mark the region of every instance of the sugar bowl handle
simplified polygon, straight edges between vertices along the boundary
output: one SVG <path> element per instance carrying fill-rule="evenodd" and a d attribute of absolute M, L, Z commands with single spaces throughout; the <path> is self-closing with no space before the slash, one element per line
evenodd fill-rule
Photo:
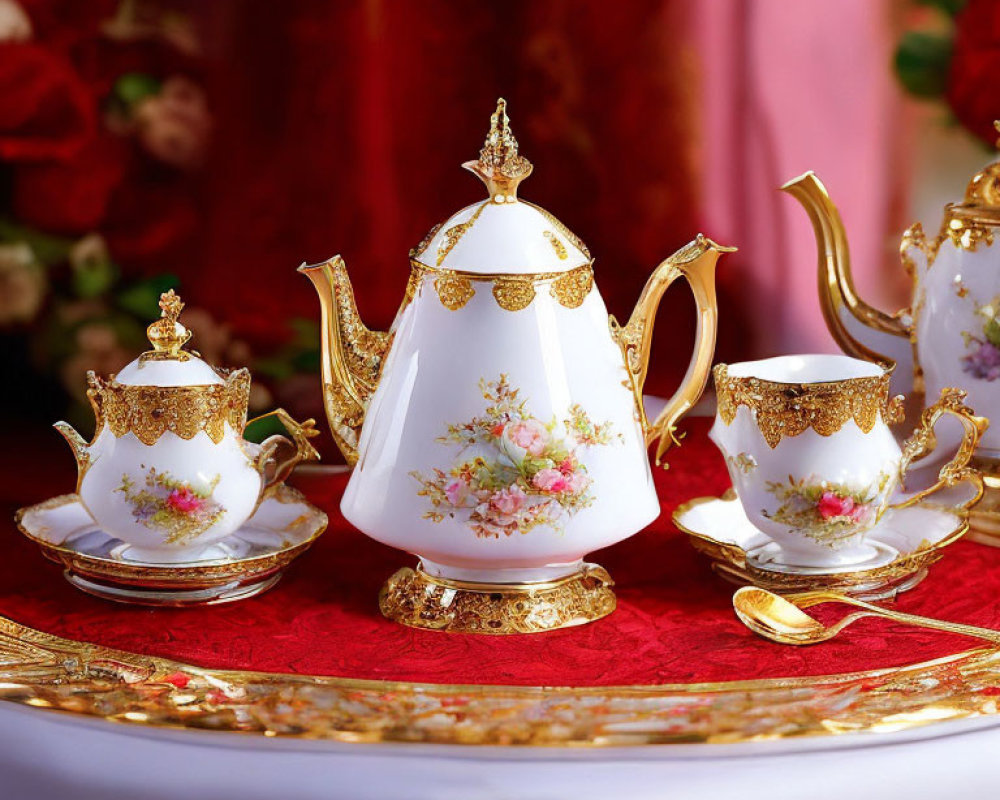
<path fill-rule="evenodd" d="M 276 417 L 291 435 L 291 439 L 283 435 L 277 434 L 270 436 L 260 444 L 260 451 L 256 458 L 255 466 L 265 479 L 263 490 L 286 480 L 296 465 L 303 461 L 315 461 L 320 459 L 320 455 L 308 440 L 320 433 L 315 427 L 315 420 L 311 418 L 300 423 L 295 420 L 283 409 L 279 408 L 248 421 L 247 426 L 270 417 Z"/>
<path fill-rule="evenodd" d="M 914 461 L 924 458 L 934 450 L 937 444 L 934 426 L 942 416 L 949 414 L 957 418 L 963 427 L 963 439 L 952 459 L 940 469 L 937 482 L 889 508 L 903 508 L 916 504 L 934 492 L 964 482 L 970 482 L 976 490 L 973 498 L 963 504 L 966 509 L 979 500 L 983 492 L 983 475 L 969 464 L 981 437 L 990 424 L 985 417 L 978 416 L 965 404 L 966 392 L 956 388 L 944 388 L 937 402 L 923 411 L 918 427 L 903 445 L 903 453 L 899 468 L 901 481 Z"/>

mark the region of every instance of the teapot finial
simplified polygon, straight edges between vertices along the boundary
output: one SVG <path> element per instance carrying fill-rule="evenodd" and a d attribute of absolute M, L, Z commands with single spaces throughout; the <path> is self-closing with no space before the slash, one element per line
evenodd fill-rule
<path fill-rule="evenodd" d="M 516 201 L 517 185 L 531 174 L 534 165 L 518 153 L 518 143 L 510 127 L 506 109 L 506 100 L 499 97 L 495 111 L 491 116 L 491 125 L 478 160 L 464 163 L 463 167 L 473 172 L 484 182 L 490 194 L 490 201 L 496 203 L 507 203 Z"/>
<path fill-rule="evenodd" d="M 159 302 L 162 317 L 147 327 L 147 336 L 154 349 L 141 355 L 141 360 L 187 360 L 190 356 L 181 349 L 188 341 L 193 334 L 178 321 L 185 304 L 173 289 L 161 294 Z"/>

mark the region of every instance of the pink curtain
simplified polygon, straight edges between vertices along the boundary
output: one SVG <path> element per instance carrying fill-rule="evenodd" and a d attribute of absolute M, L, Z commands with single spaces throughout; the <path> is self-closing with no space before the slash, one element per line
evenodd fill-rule
<path fill-rule="evenodd" d="M 741 251 L 726 268 L 740 271 L 758 352 L 763 356 L 784 352 L 831 352 L 837 349 L 824 324 L 816 295 L 816 248 L 807 215 L 794 199 L 777 190 L 782 184 L 811 168 L 821 177 L 839 207 L 849 234 L 858 290 L 873 304 L 893 310 L 907 303 L 907 282 L 895 253 L 905 223 L 902 202 L 910 141 L 904 100 L 891 71 L 892 54 L 898 34 L 897 3 L 892 0 L 704 0 L 698 3 L 695 35 L 703 64 L 701 94 L 703 105 L 701 211 L 704 228 L 721 241 L 736 243 Z"/>

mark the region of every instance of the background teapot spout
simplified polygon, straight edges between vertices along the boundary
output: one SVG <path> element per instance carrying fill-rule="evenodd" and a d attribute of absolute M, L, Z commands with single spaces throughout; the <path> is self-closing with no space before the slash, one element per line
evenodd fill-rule
<path fill-rule="evenodd" d="M 70 446 L 77 464 L 78 473 L 77 492 L 79 489 L 79 485 L 90 464 L 90 446 L 82 436 L 68 423 L 64 421 L 55 422 L 53 427 L 61 434 Z"/>
<path fill-rule="evenodd" d="M 826 324 L 837 343 L 846 354 L 867 360 L 890 365 L 895 363 L 895 359 L 872 350 L 853 335 L 841 313 L 844 308 L 863 325 L 881 333 L 901 337 L 909 341 L 910 329 L 901 318 L 904 314 L 891 315 L 874 308 L 859 297 L 854 287 L 847 236 L 839 212 L 819 178 L 811 170 L 780 187 L 796 198 L 805 209 L 812 223 L 818 250 L 818 279 L 820 303 Z"/>
<path fill-rule="evenodd" d="M 302 265 L 297 269 L 311 280 L 319 296 L 321 307 L 322 374 L 325 409 L 332 435 L 348 464 L 352 466 L 358 461 L 358 443 L 369 399 L 377 387 L 383 362 L 392 340 L 392 333 L 370 330 L 361 322 L 345 263 L 339 255 L 326 262 L 315 265 Z"/>

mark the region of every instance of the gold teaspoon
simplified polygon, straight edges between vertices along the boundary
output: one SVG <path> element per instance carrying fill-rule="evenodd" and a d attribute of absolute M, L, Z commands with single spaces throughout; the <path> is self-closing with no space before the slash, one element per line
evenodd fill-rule
<path fill-rule="evenodd" d="M 865 616 L 879 616 L 895 621 L 978 638 L 1000 645 L 1000 631 L 889 610 L 836 592 L 818 591 L 796 595 L 792 601 L 762 588 L 746 586 L 737 590 L 733 597 L 733 606 L 736 614 L 747 627 L 763 637 L 779 643 L 797 645 L 815 644 L 830 639 L 851 623 Z M 864 611 L 852 613 L 831 626 L 826 626 L 804 612 L 797 604 L 807 607 L 824 602 L 838 602 L 862 608 Z"/>

